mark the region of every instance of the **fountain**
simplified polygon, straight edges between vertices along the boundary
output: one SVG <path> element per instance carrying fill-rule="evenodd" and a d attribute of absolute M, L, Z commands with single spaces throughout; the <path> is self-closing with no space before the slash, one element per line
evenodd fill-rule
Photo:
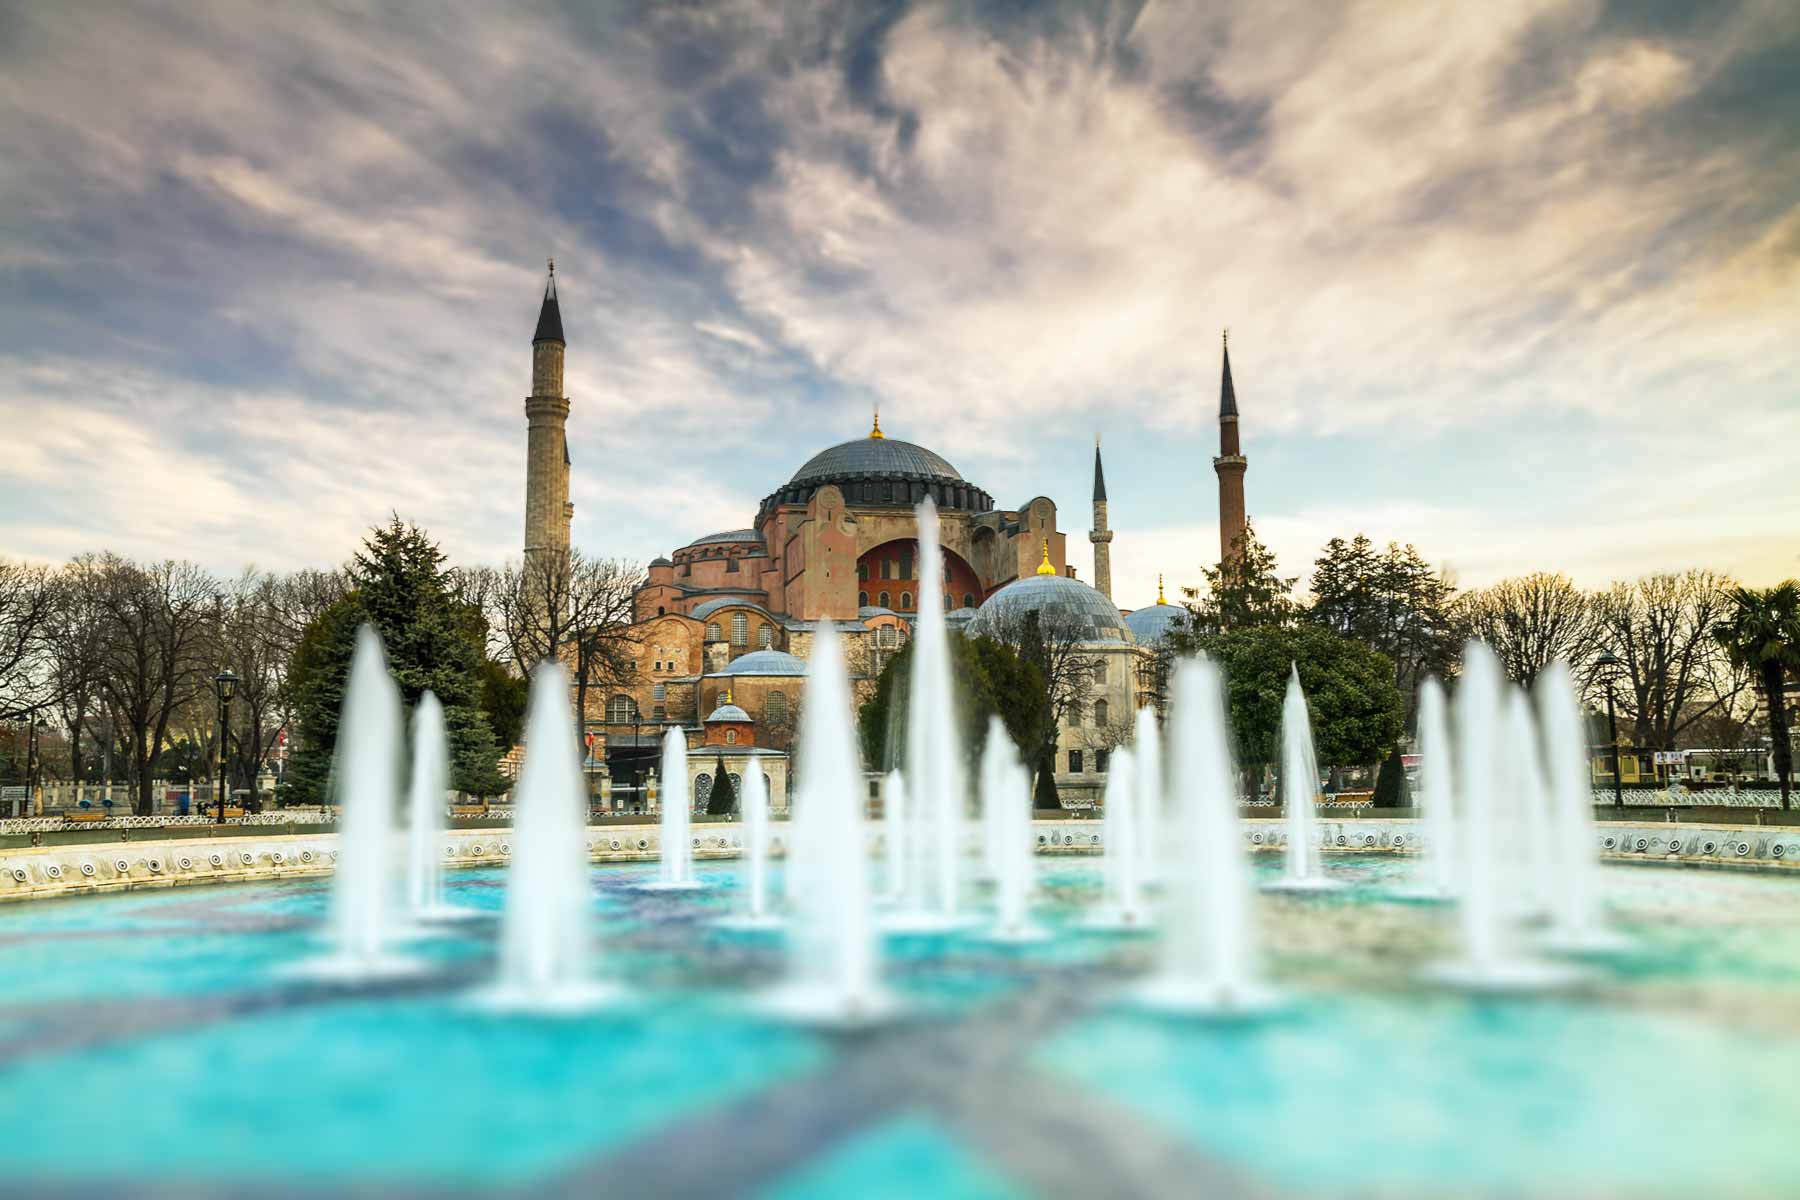
<path fill-rule="evenodd" d="M 372 626 L 365 623 L 358 631 L 339 727 L 332 782 L 340 805 L 339 858 L 331 892 L 328 935 L 334 948 L 328 956 L 298 965 L 297 973 L 316 978 L 367 980 L 416 971 L 419 963 L 391 954 L 390 946 L 399 934 L 393 836 L 397 799 L 402 723 L 400 694 L 386 666 L 381 640 Z"/>
<path fill-rule="evenodd" d="M 1216 664 L 1204 658 L 1179 664 L 1173 679 L 1173 792 L 1176 798 L 1163 870 L 1166 932 L 1159 971 L 1133 992 L 1139 1004 L 1181 1015 L 1235 1017 L 1263 1012 L 1279 1003 L 1279 996 L 1261 982 L 1251 918 L 1252 888 L 1240 829 L 1221 674 Z"/>
<path fill-rule="evenodd" d="M 1138 824 L 1135 842 L 1139 860 L 1139 878 L 1147 886 L 1158 879 L 1160 847 L 1163 843 L 1166 801 L 1163 789 L 1163 759 L 1160 727 L 1154 710 L 1146 705 L 1138 711 L 1136 719 L 1133 764 L 1135 779 L 1134 809 Z"/>
<path fill-rule="evenodd" d="M 1509 686 L 1506 692 L 1503 735 L 1506 752 L 1501 766 L 1514 816 L 1504 826 L 1509 853 L 1504 862 L 1510 862 L 1519 876 L 1502 890 L 1521 919 L 1537 922 L 1546 916 L 1554 889 L 1555 850 L 1552 844 L 1552 816 L 1539 736 L 1529 700 L 1521 687 Z"/>
<path fill-rule="evenodd" d="M 956 734 L 947 631 L 942 608 L 942 565 L 936 506 L 928 496 L 916 509 L 919 547 L 919 607 L 911 647 L 913 659 L 908 699 L 906 776 L 909 784 L 913 822 L 910 840 L 916 868 L 908 874 L 905 901 L 883 924 L 895 932 L 930 932 L 954 927 L 964 922 L 959 915 L 965 814 L 961 751 Z"/>
<path fill-rule="evenodd" d="M 1144 930 L 1148 925 L 1141 867 L 1144 855 L 1138 841 L 1144 824 L 1139 817 L 1135 758 L 1131 750 L 1122 748 L 1112 755 L 1105 788 L 1102 826 L 1105 892 L 1102 908 L 1086 922 L 1089 927 L 1119 930 Z"/>
<path fill-rule="evenodd" d="M 909 802 L 903 773 L 897 768 L 887 775 L 883 791 L 884 803 L 883 813 L 884 843 L 887 875 L 883 898 L 890 902 L 897 902 L 904 896 L 910 853 L 908 833 L 910 829 Z"/>
<path fill-rule="evenodd" d="M 1502 679 L 1498 660 L 1486 645 L 1474 640 L 1465 647 L 1464 666 L 1455 701 L 1456 761 L 1460 821 L 1454 844 L 1462 879 L 1460 913 L 1463 947 L 1462 957 L 1430 968 L 1427 978 L 1477 991 L 1517 991 L 1559 986 L 1579 977 L 1572 972 L 1526 956 L 1517 945 L 1516 913 L 1509 909 L 1507 895 L 1518 860 L 1510 841 L 1519 821 L 1506 821 L 1495 783 L 1503 774 L 1500 758 Z"/>
<path fill-rule="evenodd" d="M 561 664 L 547 660 L 533 671 L 526 730 L 526 752 L 514 794 L 514 845 L 500 935 L 498 979 L 482 999 L 487 1008 L 560 1014 L 584 1011 L 617 996 L 617 990 L 591 979 L 588 947 L 591 894 L 585 836 L 586 800 L 581 781 L 580 760 L 568 698 L 568 676 Z"/>
<path fill-rule="evenodd" d="M 1452 759 L 1453 749 L 1450 735 L 1447 704 L 1443 687 L 1435 677 L 1428 677 L 1421 688 L 1418 717 L 1418 734 L 1421 763 L 1415 804 L 1422 810 L 1422 822 L 1425 833 L 1425 876 L 1401 893 L 1407 899 L 1447 901 L 1458 895 L 1456 840 Z"/>
<path fill-rule="evenodd" d="M 1030 919 L 1030 902 L 1035 873 L 1031 829 L 1032 801 L 1029 774 L 1019 761 L 1015 746 L 997 718 L 991 722 L 982 760 L 983 793 L 981 799 L 994 841 L 992 846 L 996 910 L 995 922 L 987 936 L 990 941 L 1013 943 L 1040 942 L 1049 935 Z"/>
<path fill-rule="evenodd" d="M 1571 674 L 1566 664 L 1558 660 L 1541 673 L 1535 687 L 1539 724 L 1544 746 L 1555 860 L 1549 902 L 1550 925 L 1544 945 L 1560 953 L 1601 954 L 1633 949 L 1635 944 L 1607 926 L 1600 911 L 1599 885 L 1586 731 Z"/>
<path fill-rule="evenodd" d="M 680 891 L 702 888 L 706 885 L 695 877 L 692 864 L 691 829 L 691 810 L 687 764 L 686 734 L 679 728 L 671 728 L 664 739 L 661 766 L 662 781 L 658 879 L 638 885 L 645 890 Z"/>
<path fill-rule="evenodd" d="M 770 908 L 767 893 L 767 873 L 769 833 L 768 792 L 761 767 L 753 757 L 745 773 L 741 799 L 748 875 L 746 904 L 743 911 L 725 919 L 722 924 L 732 928 L 757 930 L 779 928 L 783 922 Z"/>
<path fill-rule="evenodd" d="M 447 740 L 442 705 L 429 689 L 422 694 L 413 714 L 413 754 L 408 803 L 409 823 L 407 877 L 407 901 L 413 919 L 427 921 L 477 916 L 473 910 L 447 905 L 443 892 L 443 843 L 448 776 Z"/>
<path fill-rule="evenodd" d="M 764 1006 L 772 1014 L 809 1023 L 842 1026 L 865 1025 L 890 1013 L 894 1003 L 878 979 L 861 783 L 847 676 L 837 636 L 829 623 L 822 623 L 815 637 L 799 737 L 799 790 L 794 803 L 793 865 L 805 883 L 790 896 L 794 931 L 788 981 L 765 997 Z"/>
<path fill-rule="evenodd" d="M 1266 886 L 1271 890 L 1294 892 L 1314 892 L 1335 889 L 1337 883 L 1325 877 L 1315 815 L 1315 803 L 1318 791 L 1318 772 L 1310 725 L 1310 717 L 1296 664 L 1292 665 L 1282 708 L 1280 785 L 1287 831 L 1285 869 L 1282 878 Z"/>
<path fill-rule="evenodd" d="M 1005 855 L 1006 818 L 999 801 L 1010 785 L 1010 775 L 1018 755 L 1010 749 L 1010 740 L 998 715 L 990 716 L 979 767 L 979 792 L 981 811 L 982 859 L 981 874 L 986 880 L 997 881 L 1001 873 L 1001 862 Z"/>

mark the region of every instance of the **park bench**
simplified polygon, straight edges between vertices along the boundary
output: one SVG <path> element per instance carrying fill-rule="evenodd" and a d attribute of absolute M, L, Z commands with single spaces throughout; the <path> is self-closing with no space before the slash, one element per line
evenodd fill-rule
<path fill-rule="evenodd" d="M 110 813 L 103 810 L 88 809 L 65 813 L 63 817 L 64 822 L 70 824 L 86 824 L 103 822 L 109 819 Z"/>

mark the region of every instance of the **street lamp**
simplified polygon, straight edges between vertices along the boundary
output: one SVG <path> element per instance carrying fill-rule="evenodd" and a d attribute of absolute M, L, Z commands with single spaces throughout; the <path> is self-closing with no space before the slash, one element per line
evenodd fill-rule
<path fill-rule="evenodd" d="M 1615 706 L 1614 683 L 1620 660 L 1609 651 L 1603 653 L 1596 661 L 1596 667 L 1604 674 L 1606 685 L 1608 727 L 1611 765 L 1613 781 L 1615 808 L 1622 808 L 1623 804 Z"/>
<path fill-rule="evenodd" d="M 224 825 L 226 818 L 225 810 L 226 804 L 228 759 L 227 746 L 229 709 L 239 678 L 227 668 L 214 677 L 215 690 L 218 700 L 218 790 L 215 798 L 218 808 L 217 824 Z"/>

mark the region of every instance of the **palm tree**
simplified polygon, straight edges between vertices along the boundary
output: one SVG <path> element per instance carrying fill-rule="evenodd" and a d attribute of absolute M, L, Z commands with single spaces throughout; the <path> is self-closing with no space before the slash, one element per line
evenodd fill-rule
<path fill-rule="evenodd" d="M 1790 808 L 1790 784 L 1793 757 L 1783 688 L 1789 672 L 1800 673 L 1800 584 L 1792 580 L 1767 589 L 1733 588 L 1729 596 L 1734 610 L 1715 628 L 1715 635 L 1734 663 L 1755 672 L 1765 703 L 1776 770 L 1780 781 L 1783 810 Z"/>

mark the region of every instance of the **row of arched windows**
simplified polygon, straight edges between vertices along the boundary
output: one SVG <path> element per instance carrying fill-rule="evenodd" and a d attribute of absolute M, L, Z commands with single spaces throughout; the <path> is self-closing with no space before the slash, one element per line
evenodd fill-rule
<path fill-rule="evenodd" d="M 911 592 L 900 592 L 899 597 L 899 611 L 911 611 L 913 607 L 913 596 Z M 877 594 L 876 605 L 885 608 L 893 608 L 892 593 L 884 590 Z M 958 607 L 954 596 L 947 592 L 943 598 L 944 611 L 951 611 Z M 973 593 L 965 593 L 962 598 L 961 608 L 976 608 L 976 602 Z M 869 607 L 871 592 L 861 590 L 858 595 L 858 607 Z"/>

